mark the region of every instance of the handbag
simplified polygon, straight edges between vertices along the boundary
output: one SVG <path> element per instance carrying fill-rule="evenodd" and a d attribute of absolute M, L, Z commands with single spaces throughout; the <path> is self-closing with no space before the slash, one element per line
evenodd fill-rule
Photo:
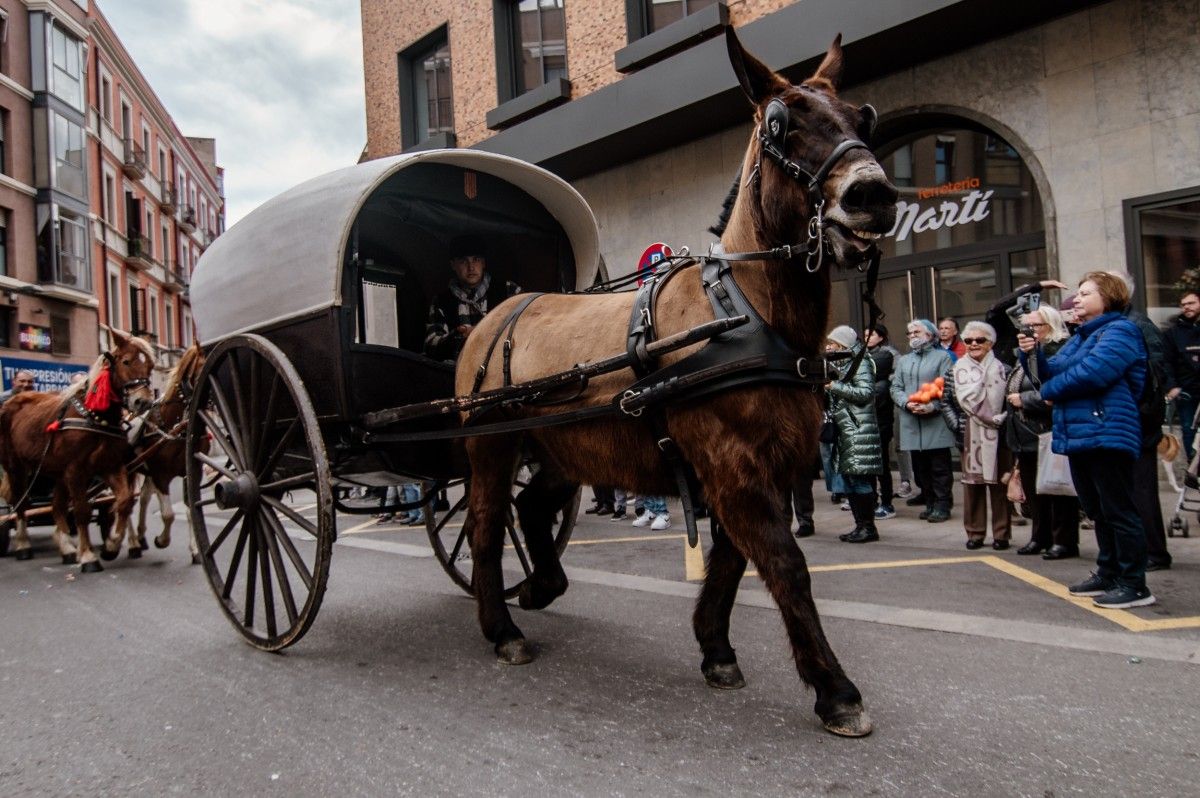
<path fill-rule="evenodd" d="M 1022 504 L 1026 502 L 1026 497 L 1021 479 L 1020 469 L 1019 465 L 1014 465 L 1008 476 L 1007 487 L 1007 497 L 1009 501 L 1018 504 Z"/>
<path fill-rule="evenodd" d="M 1038 460 L 1036 482 L 1037 494 L 1044 495 L 1076 496 L 1068 459 L 1066 456 L 1054 453 L 1051 448 L 1052 440 L 1052 432 L 1048 432 L 1038 435 Z"/>

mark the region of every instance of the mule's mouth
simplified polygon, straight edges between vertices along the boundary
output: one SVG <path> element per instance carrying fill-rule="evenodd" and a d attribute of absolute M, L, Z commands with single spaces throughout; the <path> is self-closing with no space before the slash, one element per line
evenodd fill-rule
<path fill-rule="evenodd" d="M 882 233 L 853 229 L 833 220 L 827 220 L 826 233 L 832 253 L 839 262 L 848 263 L 855 263 L 863 261 L 868 253 L 884 237 Z"/>

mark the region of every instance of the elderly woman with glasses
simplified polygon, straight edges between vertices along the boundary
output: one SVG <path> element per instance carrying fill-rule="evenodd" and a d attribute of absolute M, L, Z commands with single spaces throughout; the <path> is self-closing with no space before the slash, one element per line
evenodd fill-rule
<path fill-rule="evenodd" d="M 993 354 L 996 332 L 992 325 L 976 321 L 967 324 L 962 333 L 967 355 L 956 362 L 952 371 L 955 399 L 964 416 L 962 467 L 964 491 L 964 525 L 967 537 L 966 548 L 976 550 L 983 546 L 987 531 L 988 503 L 990 498 L 993 550 L 1004 550 L 1010 547 L 1011 532 L 1008 500 L 1003 477 L 1012 469 L 1012 456 L 1002 439 L 1001 430 L 1007 415 L 1005 394 L 1007 369 Z"/>
<path fill-rule="evenodd" d="M 1024 508 L 1031 521 L 1031 540 L 1016 551 L 1021 555 L 1042 554 L 1042 559 L 1053 560 L 1077 557 L 1079 553 L 1079 502 L 1075 496 L 1039 495 L 1036 489 L 1039 443 L 1039 436 L 1051 431 L 1051 408 L 1041 394 L 1041 382 L 1036 361 L 1031 359 L 1026 363 L 1019 362 L 1010 375 L 1006 388 L 1007 400 L 1011 408 L 1006 420 L 1004 433 L 1007 445 L 1016 455 L 1020 480 L 1025 497 Z M 1068 339 L 1069 333 L 1059 311 L 1050 306 L 1043 306 L 1021 319 L 1025 331 L 1031 332 L 1047 357 L 1053 357 Z"/>

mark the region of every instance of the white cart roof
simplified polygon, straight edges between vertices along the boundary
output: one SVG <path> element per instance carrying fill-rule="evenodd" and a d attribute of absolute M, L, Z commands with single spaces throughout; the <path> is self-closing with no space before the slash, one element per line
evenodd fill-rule
<path fill-rule="evenodd" d="M 576 269 L 576 289 L 590 287 L 599 271 L 600 255 L 596 221 L 589 206 L 572 186 L 544 169 L 510 157 L 480 151 L 455 149 L 426 151 L 376 160 L 341 169 L 302 183 L 261 205 L 215 240 L 201 258 L 191 279 L 190 298 L 199 339 L 205 346 L 235 334 L 257 330 L 341 304 L 342 269 L 353 224 L 374 191 L 393 176 L 418 163 L 444 164 L 491 175 L 520 189 L 541 204 L 561 226 L 572 247 Z"/>

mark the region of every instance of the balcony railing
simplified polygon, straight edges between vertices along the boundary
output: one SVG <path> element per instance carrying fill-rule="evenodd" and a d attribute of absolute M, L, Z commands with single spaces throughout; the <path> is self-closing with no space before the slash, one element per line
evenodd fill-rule
<path fill-rule="evenodd" d="M 178 222 L 180 228 L 187 233 L 192 233 L 196 228 L 196 213 L 193 207 L 189 205 L 182 205 Z"/>
<path fill-rule="evenodd" d="M 124 161 L 123 168 L 124 174 L 132 179 L 141 179 L 147 174 L 147 164 L 145 151 L 131 139 L 127 138 L 124 141 Z"/>
<path fill-rule="evenodd" d="M 165 276 L 165 280 L 163 285 L 165 290 L 174 293 L 182 293 L 186 291 L 189 285 L 187 277 L 177 265 L 167 260 L 163 265 Z"/>
<path fill-rule="evenodd" d="M 177 208 L 177 200 L 175 190 L 172 186 L 165 182 L 161 185 L 161 191 L 159 199 L 160 208 L 164 213 L 173 214 Z"/>
<path fill-rule="evenodd" d="M 152 254 L 152 243 L 148 238 L 135 231 L 130 231 L 127 235 L 128 247 L 127 264 L 135 268 L 144 269 L 152 268 L 155 264 Z"/>

